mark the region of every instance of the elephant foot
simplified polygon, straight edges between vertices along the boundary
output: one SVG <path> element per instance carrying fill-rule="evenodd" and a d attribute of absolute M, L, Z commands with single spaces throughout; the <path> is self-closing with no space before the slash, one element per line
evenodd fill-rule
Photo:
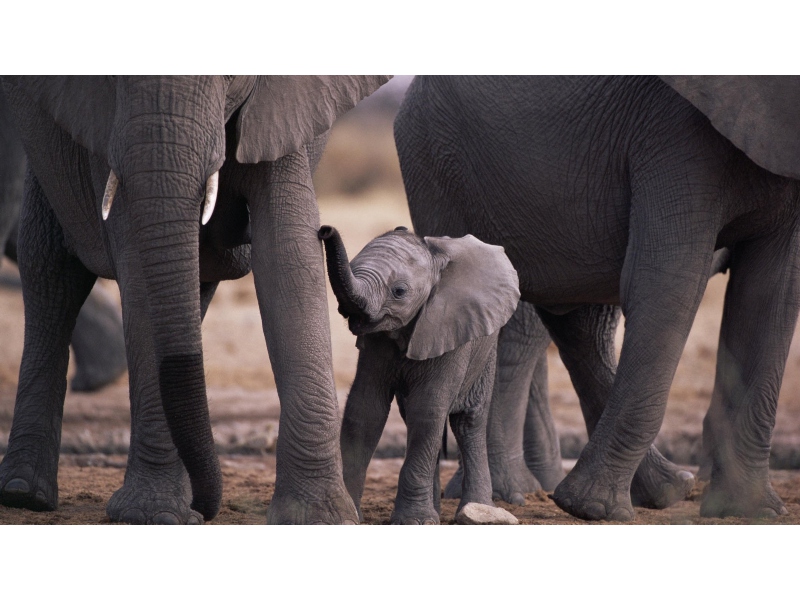
<path fill-rule="evenodd" d="M 536 477 L 530 471 L 521 456 L 515 460 L 501 461 L 490 457 L 489 463 L 492 485 L 492 498 L 502 500 L 508 503 L 521 506 L 525 505 L 525 494 L 535 492 L 543 489 Z"/>
<path fill-rule="evenodd" d="M 585 471 L 580 467 L 580 458 L 575 467 L 556 488 L 551 497 L 560 509 L 578 518 L 586 520 L 632 521 L 635 515 L 630 499 L 629 486 L 604 476 L 607 470 L 592 468 Z M 599 477 L 590 476 L 589 472 L 599 473 Z"/>
<path fill-rule="evenodd" d="M 150 469 L 144 474 L 141 470 L 133 469 L 129 465 L 123 486 L 113 494 L 106 507 L 106 512 L 111 521 L 132 524 L 203 524 L 204 520 L 201 514 L 191 509 L 192 495 L 188 476 L 181 462 L 177 462 L 165 467 L 161 470 Z"/>
<path fill-rule="evenodd" d="M 89 392 L 98 390 L 107 385 L 113 382 L 126 372 L 128 366 L 123 357 L 121 362 L 105 364 L 94 364 L 88 365 L 79 363 L 76 368 L 76 372 L 70 383 L 70 389 L 74 392 Z"/>
<path fill-rule="evenodd" d="M 692 473 L 677 466 L 663 457 L 655 447 L 651 446 L 638 468 L 631 483 L 631 498 L 633 505 L 649 508 L 660 509 L 666 508 L 686 498 L 694 486 L 695 479 Z"/>
<path fill-rule="evenodd" d="M 432 509 L 428 510 L 416 508 L 409 507 L 401 509 L 395 508 L 390 518 L 390 524 L 395 525 L 436 525 L 440 524 L 440 519 L 438 513 Z"/>
<path fill-rule="evenodd" d="M 276 485 L 276 490 L 270 502 L 267 513 L 267 524 L 343 524 L 350 525 L 357 524 L 360 520 L 360 515 L 355 506 L 343 483 L 335 482 L 332 486 L 315 497 L 308 497 L 308 490 L 301 494 L 284 491 L 280 485 Z"/>
<path fill-rule="evenodd" d="M 41 468 L 45 461 L 29 460 L 23 458 L 23 454 L 9 452 L 0 465 L 0 504 L 10 507 L 27 509 L 35 511 L 53 511 L 57 509 L 58 503 L 57 468 L 57 459 L 53 468 Z"/>
<path fill-rule="evenodd" d="M 560 457 L 556 464 L 542 465 L 534 465 L 526 461 L 527 468 L 540 486 L 544 490 L 550 491 L 555 489 L 565 476 L 565 472 Z"/>
<path fill-rule="evenodd" d="M 772 519 L 789 513 L 783 503 L 768 481 L 764 481 L 757 483 L 738 481 L 734 482 L 721 482 L 712 475 L 711 481 L 704 494 L 699 514 L 703 517 L 711 517 L 722 518 L 731 516 L 760 519 Z"/>
<path fill-rule="evenodd" d="M 520 523 L 514 515 L 502 508 L 473 502 L 466 504 L 457 511 L 455 519 L 458 524 L 467 525 L 515 525 Z"/>

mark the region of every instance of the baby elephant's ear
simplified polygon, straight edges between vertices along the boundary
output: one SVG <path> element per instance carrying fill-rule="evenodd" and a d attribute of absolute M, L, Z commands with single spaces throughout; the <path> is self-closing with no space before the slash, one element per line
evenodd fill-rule
<path fill-rule="evenodd" d="M 446 257 L 447 263 L 442 272 L 441 277 L 421 311 L 408 345 L 407 358 L 421 360 L 439 356 L 476 338 L 489 335 L 500 329 L 510 318 L 516 309 L 520 295 L 518 276 L 502 247 L 486 244 L 471 235 L 460 238 L 426 237 L 425 241 L 434 254 L 442 253 Z"/>

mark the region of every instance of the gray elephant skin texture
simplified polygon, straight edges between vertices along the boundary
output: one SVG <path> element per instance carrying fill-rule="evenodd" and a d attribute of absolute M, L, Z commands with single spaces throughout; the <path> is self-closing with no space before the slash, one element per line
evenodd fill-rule
<path fill-rule="evenodd" d="M 391 524 L 439 524 L 440 498 L 438 463 L 440 444 L 448 416 L 460 450 L 464 473 L 459 512 L 470 502 L 493 506 L 486 448 L 486 423 L 494 378 L 498 332 L 515 311 L 519 296 L 517 274 L 500 246 L 487 245 L 470 235 L 455 239 L 444 237 L 421 238 L 401 227 L 370 241 L 350 263 L 338 231 L 325 225 L 318 234 L 324 240 L 331 285 L 339 303 L 339 312 L 348 319 L 348 327 L 357 337 L 359 356 L 355 378 L 345 408 L 341 436 L 345 484 L 359 511 L 367 469 L 384 427 L 395 396 L 409 434 Z"/>
<path fill-rule="evenodd" d="M 414 229 L 422 236 L 460 236 L 470 233 L 490 244 L 501 244 L 519 274 L 521 299 L 535 305 L 562 354 L 577 334 L 586 335 L 587 306 L 619 305 L 626 320 L 622 351 L 600 417 L 575 467 L 557 486 L 552 497 L 563 510 L 584 519 L 630 520 L 634 516 L 631 499 L 633 480 L 661 425 L 671 381 L 714 262 L 715 250 L 728 249 L 730 275 L 724 307 L 714 391 L 704 426 L 704 446 L 712 461 L 711 480 L 700 509 L 703 516 L 774 516 L 787 510 L 769 483 L 768 458 L 778 393 L 800 304 L 798 228 L 800 160 L 796 143 L 800 130 L 800 79 L 787 77 L 429 77 L 415 77 L 395 122 L 395 136 Z"/>
<path fill-rule="evenodd" d="M 127 370 L 121 314 L 109 296 L 100 286 L 95 286 L 80 311 L 71 340 L 75 358 L 75 373 L 70 383 L 72 391 L 95 391 L 115 380 Z M 24 149 L 9 114 L 3 95 L 0 90 L 0 245 L 6 257 L 16 263 L 17 249 L 18 218 L 22 202 L 26 165 Z"/>
<path fill-rule="evenodd" d="M 252 267 L 264 333 L 281 403 L 275 492 L 266 516 L 269 523 L 355 522 L 358 516 L 342 480 L 338 412 L 333 380 L 322 249 L 317 236 L 319 216 L 311 178 L 333 120 L 388 80 L 386 76 L 3 77 L 3 91 L 26 150 L 28 168 L 20 220 L 18 256 L 25 306 L 25 344 L 8 451 L 0 467 L 0 503 L 48 511 L 57 506 L 57 468 L 69 342 L 77 315 L 97 276 L 116 279 L 120 288 L 131 397 L 131 441 L 124 483 L 106 505 L 111 520 L 136 523 L 200 523 L 217 515 L 221 500 L 221 474 L 212 436 L 206 396 L 200 324 L 219 281 L 243 277 Z"/>

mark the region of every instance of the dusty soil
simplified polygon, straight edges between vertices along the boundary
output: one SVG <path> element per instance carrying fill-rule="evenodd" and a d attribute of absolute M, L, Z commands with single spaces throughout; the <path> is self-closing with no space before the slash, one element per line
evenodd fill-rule
<path fill-rule="evenodd" d="M 36 512 L 0 506 L 0 524 L 108 524 L 104 505 L 123 480 L 125 455 L 64 455 L 61 461 L 59 473 L 60 501 L 56 512 Z M 275 455 L 259 457 L 235 455 L 221 457 L 224 482 L 222 510 L 210 524 L 265 524 L 267 507 L 274 491 Z M 800 470 L 777 470 L 772 472 L 773 485 L 786 504 L 789 514 L 770 521 L 763 521 L 734 518 L 716 519 L 700 518 L 699 511 L 703 484 L 697 484 L 688 499 L 665 510 L 636 509 L 635 524 L 749 524 L 753 523 L 800 524 Z M 362 506 L 365 524 L 389 524 L 402 458 L 373 459 L 368 470 Z M 522 524 L 581 524 L 586 523 L 561 511 L 543 492 L 526 495 L 526 505 L 521 507 L 498 501 L 498 505 L 513 513 Z M 458 500 L 442 500 L 441 524 L 453 524 Z M 442 461 L 442 485 L 447 483 L 457 466 L 456 461 Z M 575 461 L 565 461 L 568 468 Z"/>
<path fill-rule="evenodd" d="M 240 280 L 221 284 L 203 325 L 205 364 L 213 428 L 225 476 L 224 508 L 214 523 L 263 523 L 275 476 L 274 452 L 280 409 L 260 323 L 252 276 Z M 37 513 L 0 507 L 0 523 L 105 523 L 104 504 L 122 481 L 130 434 L 127 376 L 95 394 L 68 393 L 65 406 L 60 474 L 60 507 L 55 513 Z M 391 122 L 373 121 L 366 134 L 346 121 L 334 134 L 318 171 L 323 176 L 314 182 L 319 192 L 321 222 L 338 227 L 352 256 L 374 236 L 400 225 L 410 225 L 395 155 L 391 149 Z M 666 456 L 681 464 L 696 465 L 703 417 L 708 406 L 713 385 L 717 342 L 726 278 L 718 275 L 710 281 L 674 381 L 664 423 L 656 443 Z M 23 340 L 23 309 L 16 268 L 4 259 L 0 265 L 0 454 L 5 453 L 12 416 Z M 368 475 L 364 509 L 367 523 L 388 522 L 405 444 L 405 428 L 394 406 Z M 776 469 L 800 469 L 800 336 L 794 336 L 781 394 L 773 443 L 772 466 Z M 548 351 L 551 404 L 560 433 L 562 453 L 567 460 L 576 458 L 587 439 L 577 398 L 555 348 Z M 354 339 L 336 311 L 335 298 L 329 293 L 334 369 L 340 404 L 343 408 L 358 358 Z M 580 523 L 559 510 L 544 494 L 532 494 L 526 507 L 504 506 L 525 523 Z M 637 523 L 689 523 L 717 521 L 699 518 L 698 488 L 690 500 L 664 511 L 637 509 Z M 778 523 L 800 523 L 800 471 L 774 470 L 772 476 L 774 484 L 790 513 Z M 365 169 L 359 170 L 344 161 L 360 148 Z M 442 521 L 452 521 L 455 502 L 444 501 Z M 454 468 L 452 461 L 442 469 L 445 482 Z M 116 283 L 104 281 L 99 283 L 116 294 Z M 334 179 L 341 173 L 347 174 L 344 182 Z M 621 344 L 623 330 L 620 326 L 617 341 Z"/>

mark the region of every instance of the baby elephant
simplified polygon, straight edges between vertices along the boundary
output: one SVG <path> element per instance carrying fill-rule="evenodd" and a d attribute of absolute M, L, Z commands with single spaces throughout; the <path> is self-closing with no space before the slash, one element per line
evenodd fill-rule
<path fill-rule="evenodd" d="M 338 231 L 325 225 L 318 232 L 324 242 L 331 285 L 360 351 L 356 375 L 346 404 L 341 437 L 345 484 L 361 515 L 360 504 L 367 469 L 386 422 L 394 396 L 408 429 L 406 458 L 402 467 L 391 522 L 395 524 L 438 524 L 439 518 L 438 454 L 447 417 L 460 448 L 464 471 L 461 500 L 456 517 L 457 522 L 516 522 L 511 514 L 493 505 L 486 445 L 486 424 L 494 380 L 498 332 L 514 313 L 519 297 L 518 275 L 500 246 L 487 245 L 469 234 L 463 238 L 435 237 L 420 238 L 402 226 L 371 241 L 350 263 Z"/>

